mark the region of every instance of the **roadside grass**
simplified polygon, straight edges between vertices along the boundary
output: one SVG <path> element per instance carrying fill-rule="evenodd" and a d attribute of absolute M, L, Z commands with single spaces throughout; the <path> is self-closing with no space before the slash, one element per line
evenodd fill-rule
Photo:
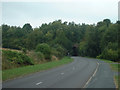
<path fill-rule="evenodd" d="M 120 81 L 117 81 L 120 79 L 120 75 L 116 75 L 114 76 L 116 87 L 119 88 L 118 90 L 120 90 L 120 85 Z"/>
<path fill-rule="evenodd" d="M 2 71 L 0 69 L 0 83 L 2 80 Z"/>
<path fill-rule="evenodd" d="M 116 63 L 110 60 L 100 59 L 101 60 L 107 63 Z"/>
<path fill-rule="evenodd" d="M 2 79 L 3 81 L 15 78 L 21 76 L 22 76 L 36 72 L 39 72 L 40 71 L 49 69 L 55 67 L 65 64 L 69 63 L 73 61 L 73 59 L 69 57 L 64 57 L 64 58 L 58 61 L 53 61 L 41 64 L 34 65 L 28 66 L 17 68 L 5 70 L 2 71 Z"/>
<path fill-rule="evenodd" d="M 115 71 L 118 71 L 116 72 L 120 71 L 120 64 L 110 64 L 112 69 Z"/>

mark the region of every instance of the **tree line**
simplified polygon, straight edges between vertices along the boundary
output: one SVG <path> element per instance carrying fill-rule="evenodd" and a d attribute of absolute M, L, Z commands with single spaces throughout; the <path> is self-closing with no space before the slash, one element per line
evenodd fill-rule
<path fill-rule="evenodd" d="M 114 61 L 120 61 L 120 58 L 118 54 L 120 51 L 119 47 L 118 49 L 118 44 L 120 21 L 115 22 L 117 23 L 113 23 L 108 19 L 103 19 L 105 20 L 101 21 L 96 24 L 86 24 L 84 23 L 80 24 L 76 24 L 73 22 L 62 22 L 61 20 L 57 20 L 49 23 L 50 24 L 43 24 L 37 28 L 32 28 L 32 26 L 28 23 L 23 26 L 24 27 L 11 26 L 3 24 L 2 27 L 2 47 L 4 48 L 8 48 L 22 50 L 25 52 L 27 50 L 34 50 L 37 52 L 39 51 L 45 55 L 46 59 L 49 59 L 51 53 L 58 57 L 62 57 L 67 55 L 76 56 L 83 56 L 94 57 L 111 60 Z"/>

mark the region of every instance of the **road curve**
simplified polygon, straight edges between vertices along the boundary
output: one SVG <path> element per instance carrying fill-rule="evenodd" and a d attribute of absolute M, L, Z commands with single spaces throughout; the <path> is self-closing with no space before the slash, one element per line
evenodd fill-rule
<path fill-rule="evenodd" d="M 39 72 L 29 75 L 22 77 L 16 78 L 16 79 L 3 82 L 3 88 L 84 88 L 115 88 L 115 86 L 113 80 L 113 76 L 112 72 L 109 67 L 109 65 L 104 65 L 104 63 L 99 61 L 100 60 L 87 58 L 81 57 L 71 57 L 75 60 L 73 62 L 56 68 L 51 69 L 44 71 Z M 99 65 L 97 64 L 100 63 Z"/>

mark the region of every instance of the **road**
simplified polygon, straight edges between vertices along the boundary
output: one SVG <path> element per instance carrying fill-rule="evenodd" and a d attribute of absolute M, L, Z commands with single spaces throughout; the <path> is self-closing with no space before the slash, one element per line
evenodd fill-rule
<path fill-rule="evenodd" d="M 113 74 L 108 64 L 107 64 L 102 61 L 100 61 L 96 59 L 87 58 L 83 57 L 71 57 L 75 60 L 73 62 L 56 68 L 51 69 L 44 71 L 39 72 L 29 75 L 22 77 L 16 78 L 16 79 L 3 82 L 3 88 L 115 88 L 115 86 L 113 78 Z"/>

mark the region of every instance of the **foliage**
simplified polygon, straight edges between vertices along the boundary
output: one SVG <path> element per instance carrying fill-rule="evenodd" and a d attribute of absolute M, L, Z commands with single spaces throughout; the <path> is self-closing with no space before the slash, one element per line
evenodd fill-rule
<path fill-rule="evenodd" d="M 27 33 L 31 32 L 33 30 L 31 25 L 28 23 L 24 25 L 23 28 L 24 32 Z"/>
<path fill-rule="evenodd" d="M 51 49 L 49 45 L 45 43 L 41 43 L 43 44 L 38 44 L 36 48 L 36 52 L 40 52 L 44 54 L 46 60 L 47 59 L 51 59 Z"/>
<path fill-rule="evenodd" d="M 19 67 L 20 66 L 29 65 L 33 65 L 34 64 L 31 58 L 30 58 L 24 54 L 23 54 L 19 52 L 7 50 L 3 50 L 2 53 L 3 60 L 2 58 L 3 65 L 3 69 L 9 69 L 14 67 L 11 67 L 8 65 L 8 68 L 7 65 L 4 64 L 9 64 L 18 66 Z"/>
<path fill-rule="evenodd" d="M 28 56 L 33 59 L 33 60 L 35 64 L 39 64 L 43 62 L 45 59 L 44 54 L 40 52 L 29 51 L 27 54 L 27 56 Z"/>
<path fill-rule="evenodd" d="M 61 45 L 57 44 L 53 46 L 52 51 L 52 55 L 54 55 L 59 58 L 62 58 L 64 55 L 65 57 L 66 51 Z"/>
<path fill-rule="evenodd" d="M 118 52 L 111 49 L 106 49 L 101 53 L 103 54 L 101 54 L 97 57 L 110 60 L 117 61 L 118 56 Z"/>
<path fill-rule="evenodd" d="M 18 49 L 24 48 L 27 50 L 35 50 L 38 45 L 43 43 L 48 45 L 51 50 L 48 49 L 48 52 L 41 51 L 39 52 L 43 53 L 45 58 L 50 59 L 52 54 L 58 57 L 62 57 L 69 54 L 72 55 L 76 55 L 93 57 L 97 57 L 101 58 L 108 59 L 116 61 L 120 61 L 120 55 L 116 56 L 118 55 L 116 54 L 120 52 L 120 49 L 118 49 L 118 46 L 116 46 L 119 41 L 118 39 L 120 35 L 119 34 L 120 24 L 118 20 L 116 23 L 110 23 L 112 22 L 108 19 L 104 19 L 103 21 L 99 21 L 96 25 L 94 24 L 89 25 L 87 24 L 81 23 L 83 24 L 76 24 L 73 22 L 62 22 L 61 20 L 57 20 L 49 23 L 50 24 L 42 24 L 40 27 L 36 28 L 33 29 L 31 25 L 27 23 L 28 24 L 23 25 L 22 29 L 21 27 L 20 27 L 4 25 L 3 23 L 2 28 L 3 41 L 2 39 L 4 49 L 5 48 Z M 60 45 L 56 48 L 57 47 L 53 47 L 57 45 Z M 111 46 L 110 47 L 110 42 L 113 45 Z"/>
<path fill-rule="evenodd" d="M 26 55 L 27 51 L 26 48 L 22 48 L 23 53 L 25 53 Z"/>

